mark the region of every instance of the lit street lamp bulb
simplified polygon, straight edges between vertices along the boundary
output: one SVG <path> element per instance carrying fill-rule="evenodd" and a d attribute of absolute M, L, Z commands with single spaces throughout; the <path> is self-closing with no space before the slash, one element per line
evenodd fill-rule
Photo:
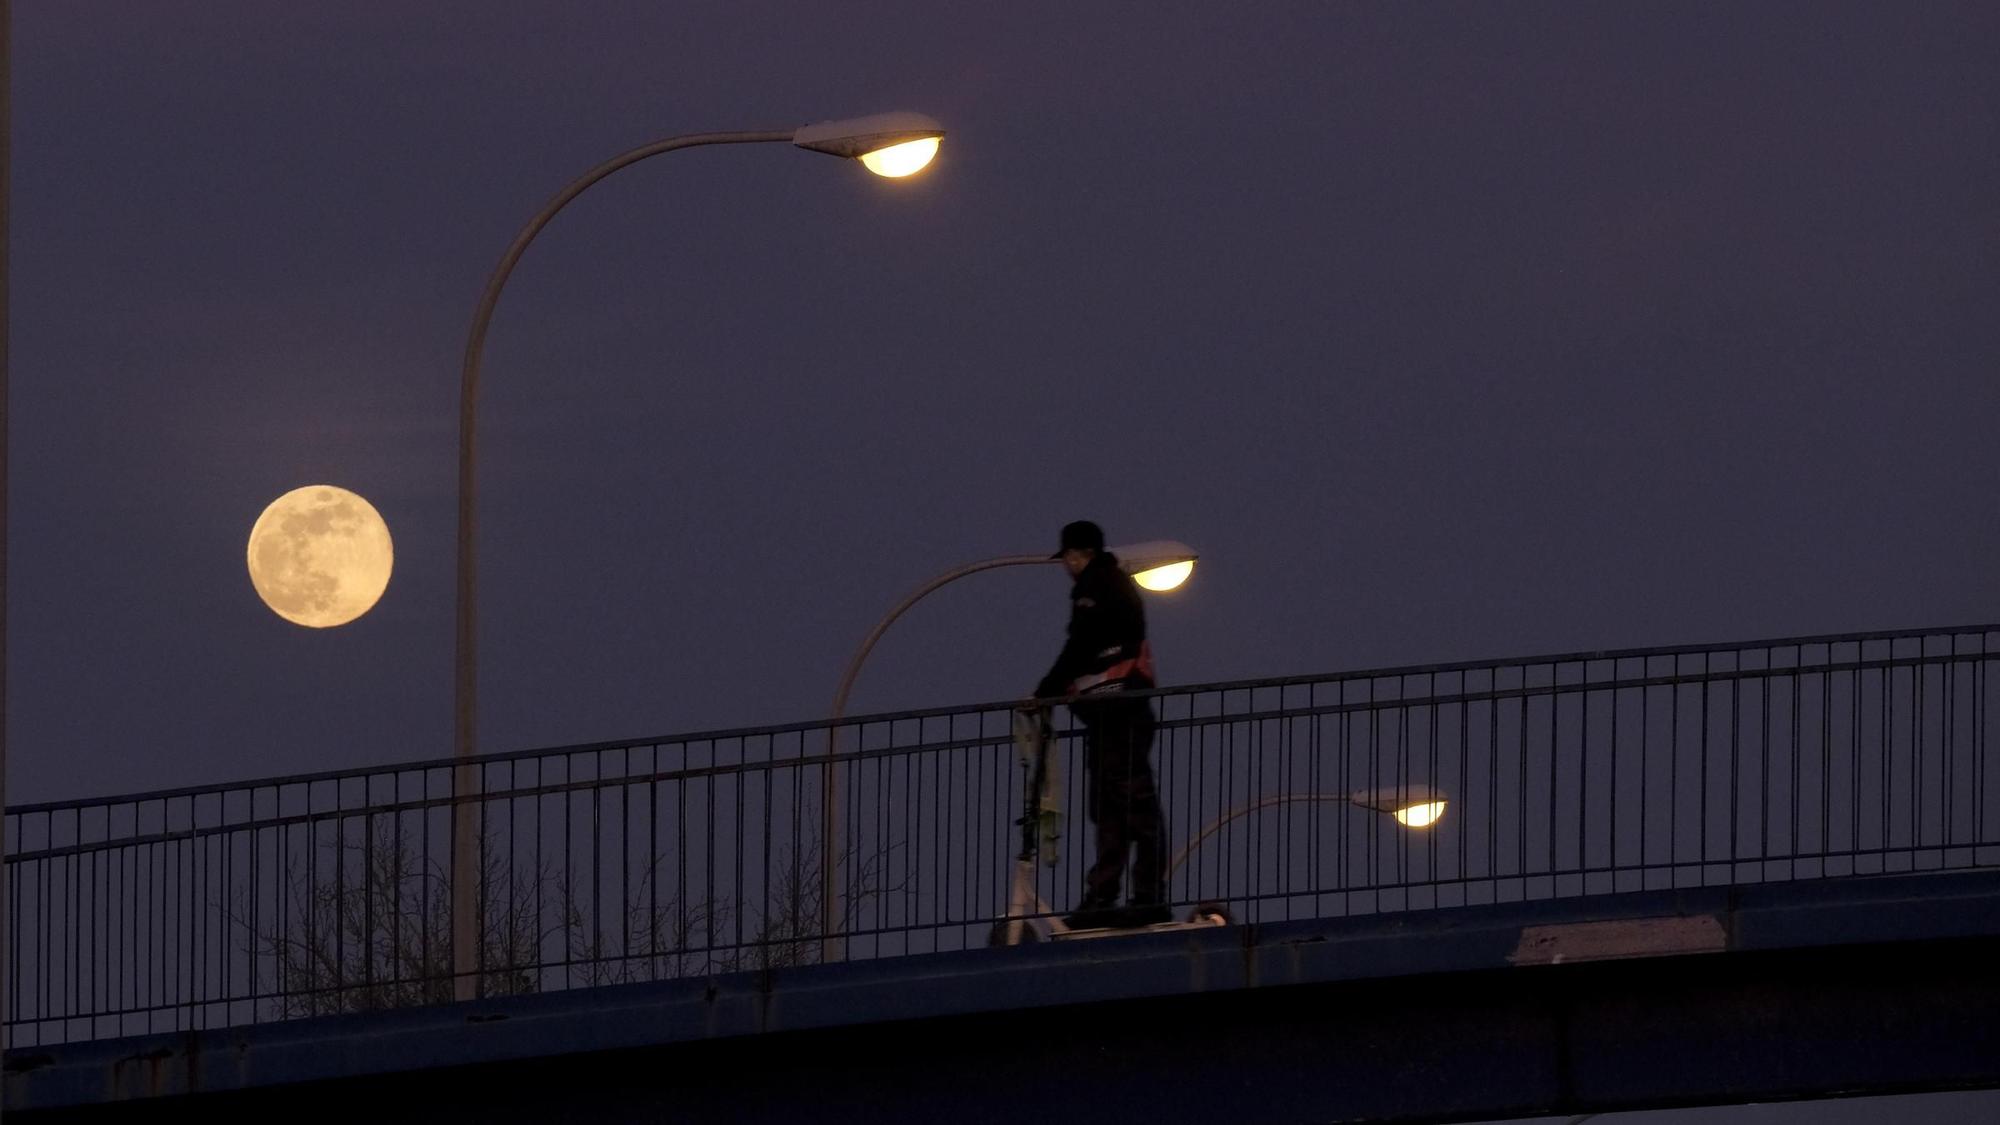
<path fill-rule="evenodd" d="M 1412 828 L 1422 828 L 1430 826 L 1443 816 L 1447 803 L 1443 801 L 1436 801 L 1412 805 L 1396 810 L 1393 815 L 1399 823 Z"/>
<path fill-rule="evenodd" d="M 907 177 L 923 169 L 933 160 L 940 147 L 940 137 L 925 137 L 892 145 L 862 154 L 859 158 L 867 169 L 878 175 L 890 178 Z"/>
<path fill-rule="evenodd" d="M 1157 592 L 1164 592 L 1179 588 L 1191 575 L 1195 563 L 1191 559 L 1156 567 L 1139 572 L 1133 576 L 1135 582 L 1145 589 Z"/>

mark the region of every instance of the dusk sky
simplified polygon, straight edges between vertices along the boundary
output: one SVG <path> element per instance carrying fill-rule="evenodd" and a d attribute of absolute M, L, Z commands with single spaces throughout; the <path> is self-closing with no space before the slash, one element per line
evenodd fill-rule
<path fill-rule="evenodd" d="M 449 755 L 457 367 L 480 286 L 519 226 L 566 181 L 622 149 L 679 132 L 771 128 L 899 109 L 932 114 L 950 131 L 935 167 L 906 182 L 779 144 L 670 154 L 614 176 L 560 215 L 516 270 L 489 336 L 481 410 L 481 749 L 495 751 L 820 718 L 852 650 L 883 611 L 934 573 L 991 555 L 1051 550 L 1065 520 L 1097 519 L 1114 542 L 1178 537 L 1203 553 L 1192 583 L 1147 604 L 1162 681 L 1173 684 L 1532 654 L 2000 620 L 2000 446 L 2000 7 L 1990 4 L 749 4 L 31 0 L 14 5 L 9 798 L 22 803 Z M 1068 579 L 1055 567 L 979 574 L 925 601 L 876 650 L 849 707 L 855 713 L 1013 698 L 1030 690 L 1060 644 Z M 310 631 L 266 610 L 244 570 L 245 539 L 267 502 L 312 482 L 354 489 L 387 518 L 397 562 L 384 600 L 351 626 Z"/>
<path fill-rule="evenodd" d="M 777 127 L 899 108 L 931 113 L 951 131 L 935 168 L 906 182 L 780 145 L 675 153 L 616 175 L 562 214 L 527 254 L 495 317 L 482 396 L 482 748 L 502 750 L 819 717 L 860 637 L 903 593 L 944 568 L 991 555 L 1051 549 L 1063 521 L 1095 518 L 1115 541 L 1174 536 L 1204 553 L 1192 584 L 1149 605 L 1162 679 L 1173 684 L 1408 663 L 1994 620 L 2000 333 L 2000 14 L 1990 5 L 1124 5 L 883 5 L 63 2 L 16 5 L 10 797 L 31 801 L 448 755 L 457 365 L 479 286 L 522 222 L 563 183 L 616 151 L 675 132 Z M 881 644 L 855 692 L 854 712 L 1010 698 L 1029 690 L 1059 645 L 1067 580 L 1055 568 L 978 575 L 926 601 Z M 266 610 L 243 569 L 249 527 L 273 497 L 321 481 L 367 496 L 392 527 L 397 569 L 380 606 L 347 628 L 308 631 Z"/>

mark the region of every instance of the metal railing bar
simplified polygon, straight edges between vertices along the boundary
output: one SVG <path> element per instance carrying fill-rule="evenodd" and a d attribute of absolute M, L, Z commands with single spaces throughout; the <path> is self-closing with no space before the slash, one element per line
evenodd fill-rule
<path fill-rule="evenodd" d="M 1350 703 L 1202 715 L 1156 722 L 1158 730 L 1197 729 L 1220 725 L 1452 706 L 1482 702 L 1726 682 L 1733 683 L 1826 674 L 1951 665 L 1979 665 L 1994 660 L 1994 654 L 1939 654 L 1795 666 L 1786 665 L 1583 682 L 1562 682 L 1476 692 L 1398 697 Z M 823 756 L 782 758 L 612 776 L 531 788 L 483 790 L 476 799 L 484 802 L 661 781 L 694 780 L 774 770 L 820 768 L 829 760 Z M 251 827 L 316 822 L 366 813 L 431 808 L 454 803 L 449 795 L 388 804 L 346 806 L 274 818 L 106 839 L 54 849 L 27 850 L 9 855 L 8 862 L 66 854 L 87 854 L 93 846 L 192 838 Z M 1005 745 L 1012 735 L 989 736 L 840 752 L 831 760 L 843 764 L 900 756 Z M 147 794 L 20 809 L 20 813 L 77 812 L 90 808 L 155 801 L 160 795 Z M 171 793 L 176 797 L 197 797 L 303 784 L 296 777 L 238 782 L 220 789 L 195 789 Z M 344 775 L 347 779 L 394 776 L 418 771 L 398 768 L 371 774 Z M 610 749 L 625 749 L 656 744 L 613 744 Z M 1161 689 L 1166 694 L 1195 694 L 1187 689 Z M 1059 732 L 1060 739 L 1078 738 L 1080 731 Z M 564 749 L 544 756 L 555 757 L 581 752 Z"/>
<path fill-rule="evenodd" d="M 1575 652 L 1531 657 L 1474 660 L 1161 687 L 1130 694 L 1148 699 L 1319 684 L 1329 685 L 1375 679 L 1393 679 L 1439 673 L 1562 665 L 1599 661 L 1696 654 L 1741 653 L 1777 647 L 1854 644 L 1922 638 L 1949 638 L 2000 633 L 2000 623 L 1766 639 L 1737 642 Z M 479 765 L 539 757 L 589 754 L 643 747 L 667 747 L 773 738 L 783 735 L 976 714 L 991 714 L 1001 721 L 1020 701 L 1013 699 L 847 717 L 832 722 L 822 719 L 482 754 L 473 759 Z M 246 789 L 334 782 L 392 773 L 448 771 L 459 763 L 448 757 L 414 762 L 395 763 L 149 791 L 78 800 L 25 803 L 9 807 L 9 815 L 26 815 L 86 806 L 128 804 Z M 1779 673 L 1823 670 L 1830 665 L 1816 664 L 1741 670 Z M 1941 657 L 1971 661 L 1988 659 L 1989 653 L 1947 653 Z"/>

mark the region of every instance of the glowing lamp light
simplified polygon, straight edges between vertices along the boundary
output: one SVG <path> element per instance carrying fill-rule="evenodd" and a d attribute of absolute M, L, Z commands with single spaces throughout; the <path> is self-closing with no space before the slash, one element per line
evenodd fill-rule
<path fill-rule="evenodd" d="M 920 171 L 934 159 L 940 147 L 940 137 L 926 137 L 894 144 L 862 154 L 859 159 L 869 171 L 887 178 L 902 178 Z"/>
<path fill-rule="evenodd" d="M 1447 802 L 1440 800 L 1411 805 L 1397 809 L 1393 814 L 1396 820 L 1405 826 L 1413 828 L 1428 828 L 1443 816 Z"/>
<path fill-rule="evenodd" d="M 1157 592 L 1166 592 L 1177 588 L 1185 582 L 1192 573 L 1195 563 L 1191 560 L 1156 567 L 1133 574 L 1134 581 L 1143 588 Z"/>
<path fill-rule="evenodd" d="M 938 121 L 918 113 L 896 112 L 806 126 L 796 130 L 791 141 L 799 147 L 861 162 L 870 171 L 886 178 L 903 178 L 919 172 L 933 161 L 939 150 L 944 131 Z"/>
<path fill-rule="evenodd" d="M 1199 554 L 1183 542 L 1167 540 L 1157 540 L 1112 547 L 1111 551 L 1122 566 L 1142 588 L 1156 592 L 1172 591 L 1185 583 L 1192 573 Z"/>

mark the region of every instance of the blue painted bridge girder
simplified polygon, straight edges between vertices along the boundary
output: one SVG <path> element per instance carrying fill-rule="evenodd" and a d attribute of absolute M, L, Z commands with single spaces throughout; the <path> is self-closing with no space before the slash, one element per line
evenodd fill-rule
<path fill-rule="evenodd" d="M 951 953 L 488 1000 L 458 1005 L 14 1050 L 6 1056 L 5 1107 L 29 1120 L 92 1121 L 161 1113 L 365 1115 L 370 1121 L 1007 1121 L 1169 1122 L 1438 1121 L 2000 1085 L 2000 871 L 1972 871 L 1661 891 L 1155 934 L 1116 939 Z"/>

